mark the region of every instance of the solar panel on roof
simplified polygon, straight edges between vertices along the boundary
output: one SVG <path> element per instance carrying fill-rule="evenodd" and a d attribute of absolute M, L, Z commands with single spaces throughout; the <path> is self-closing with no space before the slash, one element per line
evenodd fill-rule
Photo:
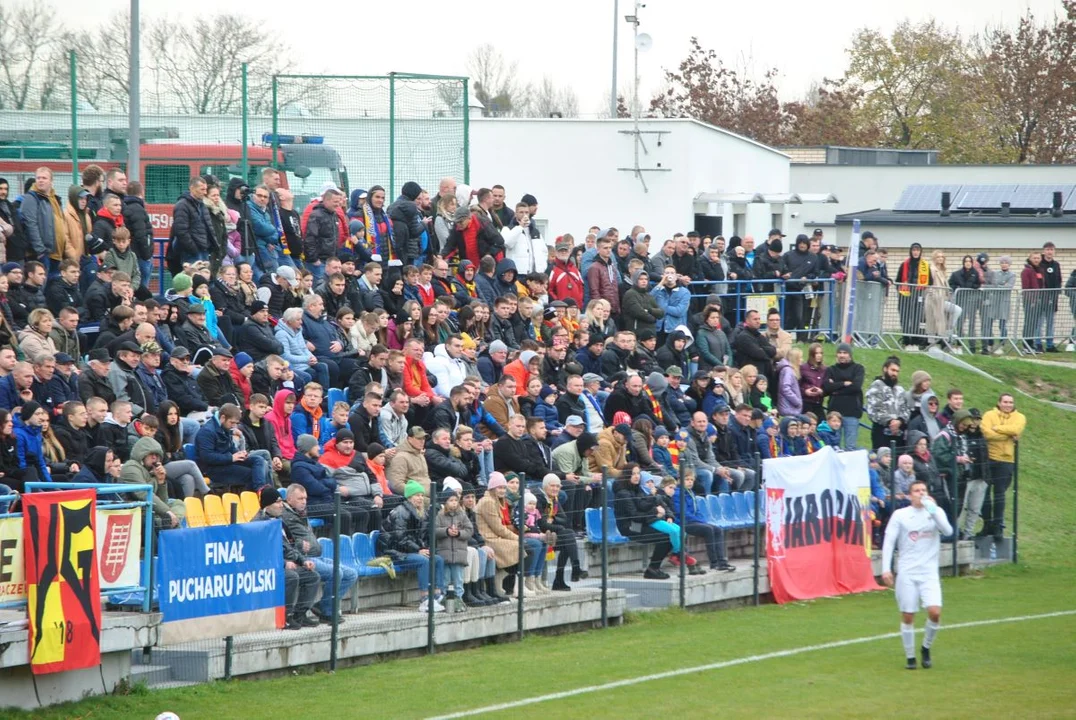
<path fill-rule="evenodd" d="M 1048 210 L 1052 208 L 1053 200 L 1053 193 L 1058 191 L 1062 193 L 1062 206 L 1070 198 L 1076 189 L 1076 185 L 1021 185 L 1017 187 L 1010 202 L 1012 210 Z"/>
<path fill-rule="evenodd" d="M 910 185 L 905 188 L 893 209 L 897 211 L 924 212 L 936 212 L 941 210 L 941 192 L 950 192 L 951 202 L 955 199 L 962 186 L 958 185 Z"/>
<path fill-rule="evenodd" d="M 1070 195 L 1067 201 L 1063 205 L 1063 211 L 1068 212 L 1076 212 L 1076 189 L 1070 194 Z"/>
<path fill-rule="evenodd" d="M 1011 202 L 1013 194 L 1016 189 L 1017 185 L 965 185 L 958 194 L 953 205 L 954 209 L 961 210 L 999 210 L 1003 201 Z"/>

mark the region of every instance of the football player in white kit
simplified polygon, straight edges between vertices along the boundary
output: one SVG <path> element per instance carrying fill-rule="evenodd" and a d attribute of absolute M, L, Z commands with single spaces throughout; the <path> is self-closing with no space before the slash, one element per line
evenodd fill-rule
<path fill-rule="evenodd" d="M 912 483 L 909 490 L 911 505 L 900 509 L 893 513 L 886 528 L 882 552 L 882 579 L 888 587 L 894 587 L 892 564 L 894 550 L 899 551 L 899 568 L 895 584 L 896 598 L 901 617 L 901 636 L 907 660 L 906 669 L 916 669 L 914 616 L 921 606 L 926 608 L 928 617 L 921 651 L 923 668 L 932 667 L 930 649 L 939 627 L 942 602 L 938 559 L 941 537 L 952 534 L 953 530 L 945 514 L 927 494 L 927 483 L 917 480 Z"/>

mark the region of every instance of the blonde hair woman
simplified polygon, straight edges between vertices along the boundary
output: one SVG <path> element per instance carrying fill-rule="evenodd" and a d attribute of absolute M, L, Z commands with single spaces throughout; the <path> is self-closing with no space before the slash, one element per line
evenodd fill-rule
<path fill-rule="evenodd" d="M 45 353 L 54 355 L 58 352 L 54 342 L 50 335 L 54 322 L 54 318 L 51 312 L 45 308 L 37 308 L 30 312 L 26 328 L 18 333 L 19 345 L 24 356 L 31 359 Z"/>
<path fill-rule="evenodd" d="M 947 343 L 952 339 L 962 310 L 950 300 L 949 274 L 946 268 L 945 253 L 936 249 L 931 255 L 931 284 L 925 291 L 926 318 L 927 332 L 933 345 L 939 342 Z"/>

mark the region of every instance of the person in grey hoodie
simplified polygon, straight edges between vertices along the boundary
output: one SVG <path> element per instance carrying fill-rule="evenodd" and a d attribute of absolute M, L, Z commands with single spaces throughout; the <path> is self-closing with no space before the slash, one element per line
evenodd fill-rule
<path fill-rule="evenodd" d="M 987 270 L 981 291 L 983 295 L 982 320 L 982 337 L 987 338 L 982 349 L 983 354 L 1001 354 L 1003 343 L 999 341 L 997 349 L 994 349 L 994 337 L 1000 339 L 1006 337 L 1012 291 L 1016 281 L 1016 275 L 1011 270 L 1011 257 L 1003 256 L 999 258 L 1000 269 L 995 270 Z M 998 321 L 998 335 L 994 335 L 994 322 Z"/>

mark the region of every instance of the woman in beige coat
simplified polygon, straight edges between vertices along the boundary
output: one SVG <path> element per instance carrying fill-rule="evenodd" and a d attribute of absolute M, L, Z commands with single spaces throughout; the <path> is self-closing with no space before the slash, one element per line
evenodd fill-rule
<path fill-rule="evenodd" d="M 64 249 L 64 258 L 80 261 L 85 251 L 85 237 L 92 232 L 93 220 L 93 215 L 87 208 L 87 202 L 88 192 L 76 184 L 69 187 L 68 202 L 64 209 L 64 218 L 67 239 Z"/>
<path fill-rule="evenodd" d="M 475 508 L 478 533 L 484 537 L 487 546 L 493 549 L 498 570 L 497 578 L 502 581 L 502 587 L 507 595 L 512 595 L 519 563 L 519 542 L 518 535 L 512 526 L 504 521 L 506 516 L 510 516 L 511 508 L 507 500 L 507 483 L 502 473 L 492 472 L 490 477 L 486 493 Z"/>
<path fill-rule="evenodd" d="M 37 308 L 29 313 L 27 327 L 18 334 L 20 350 L 28 361 L 33 362 L 36 357 L 45 353 L 54 355 L 58 352 L 53 340 L 50 336 L 54 322 L 53 314 L 47 308 Z"/>
<path fill-rule="evenodd" d="M 932 255 L 931 268 L 931 285 L 924 290 L 927 332 L 931 343 L 948 342 L 952 339 L 958 318 L 961 312 L 960 308 L 950 301 L 949 274 L 945 266 L 945 254 L 937 249 Z"/>

